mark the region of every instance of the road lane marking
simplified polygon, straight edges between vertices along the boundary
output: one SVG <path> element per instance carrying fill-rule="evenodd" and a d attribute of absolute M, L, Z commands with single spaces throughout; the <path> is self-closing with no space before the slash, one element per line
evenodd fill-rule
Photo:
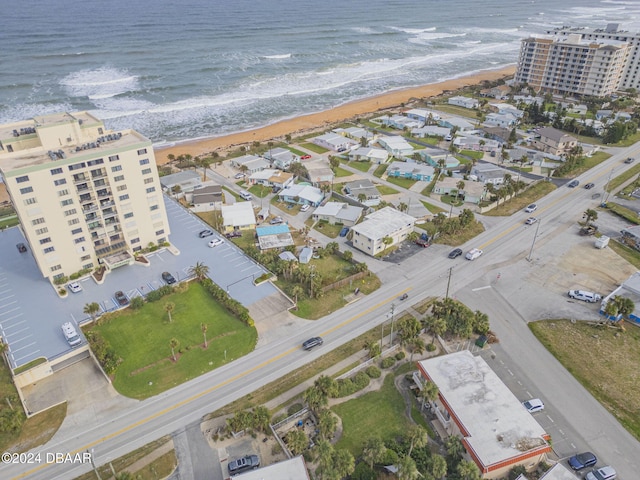
<path fill-rule="evenodd" d="M 472 289 L 473 292 L 479 291 L 487 289 L 492 288 L 489 284 L 488 286 L 485 286 Z"/>

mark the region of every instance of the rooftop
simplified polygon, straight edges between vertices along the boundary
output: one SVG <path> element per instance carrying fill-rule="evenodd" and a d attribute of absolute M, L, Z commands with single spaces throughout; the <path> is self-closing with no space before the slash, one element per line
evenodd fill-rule
<path fill-rule="evenodd" d="M 381 239 L 407 226 L 412 226 L 415 222 L 415 218 L 391 207 L 385 207 L 366 216 L 366 221 L 352 227 L 352 230 L 361 234 L 368 238 L 375 239 Z"/>
<path fill-rule="evenodd" d="M 309 480 L 309 477 L 304 460 L 301 455 L 278 463 L 240 474 L 234 477 L 235 480 L 269 480 L 273 479 L 282 480 Z"/>
<path fill-rule="evenodd" d="M 255 215 L 252 204 L 249 200 L 244 202 L 238 202 L 231 205 L 224 205 L 221 207 L 221 211 L 223 219 L 223 225 L 228 226 L 243 226 L 252 225 L 256 223 Z"/>

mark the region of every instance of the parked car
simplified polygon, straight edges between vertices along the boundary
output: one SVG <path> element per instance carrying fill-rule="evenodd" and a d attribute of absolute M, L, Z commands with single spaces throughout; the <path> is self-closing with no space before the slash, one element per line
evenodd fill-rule
<path fill-rule="evenodd" d="M 211 248 L 213 248 L 223 244 L 225 242 L 221 239 L 219 237 L 208 242 L 208 246 Z"/>
<path fill-rule="evenodd" d="M 472 260 L 471 261 L 476 259 L 483 254 L 483 251 L 479 249 L 475 248 L 466 253 L 468 254 L 464 257 L 468 260 Z"/>
<path fill-rule="evenodd" d="M 66 339 L 70 346 L 74 346 L 80 344 L 82 341 L 82 339 L 74 326 L 71 322 L 67 322 L 62 324 L 61 328 Z"/>
<path fill-rule="evenodd" d="M 226 233 L 225 236 L 225 237 L 230 239 L 233 238 L 238 238 L 242 237 L 242 232 L 238 231 L 239 230 L 234 230 L 234 231 Z"/>
<path fill-rule="evenodd" d="M 234 175 L 235 180 L 236 179 L 240 179 L 245 177 L 245 174 L 243 173 L 238 173 Z"/>
<path fill-rule="evenodd" d="M 569 458 L 568 462 L 570 467 L 574 470 L 580 470 L 592 466 L 596 465 L 597 461 L 597 457 L 593 453 L 589 452 L 583 452 L 575 455 Z"/>
<path fill-rule="evenodd" d="M 199 232 L 199 237 L 201 238 L 205 238 L 209 236 L 213 235 L 214 232 L 213 231 L 209 229 L 206 229 Z"/>
<path fill-rule="evenodd" d="M 535 399 L 528 400 L 524 402 L 523 403 L 524 407 L 526 408 L 529 413 L 535 413 L 544 410 L 544 403 L 538 398 L 533 398 Z"/>
<path fill-rule="evenodd" d="M 537 209 L 537 205 L 535 204 L 530 204 L 525 208 L 525 212 L 527 213 L 531 213 L 535 211 Z"/>
<path fill-rule="evenodd" d="M 27 248 L 24 243 L 18 243 L 16 246 L 18 250 L 20 253 L 24 253 L 27 252 Z"/>
<path fill-rule="evenodd" d="M 456 248 L 448 254 L 448 258 L 453 259 L 454 259 L 460 256 L 463 252 L 460 248 Z"/>
<path fill-rule="evenodd" d="M 530 217 L 524 222 L 528 225 L 531 225 L 536 223 L 539 220 L 535 217 Z"/>
<path fill-rule="evenodd" d="M 236 475 L 249 470 L 257 469 L 260 465 L 260 458 L 256 455 L 246 455 L 246 456 L 233 460 L 228 463 L 228 470 L 231 475 Z"/>
<path fill-rule="evenodd" d="M 628 157 L 624 162 L 625 164 L 629 164 L 633 163 L 635 159 L 632 157 Z"/>
<path fill-rule="evenodd" d="M 125 294 L 121 291 L 117 291 L 116 293 L 115 291 L 115 298 L 117 303 L 121 306 L 125 306 L 129 304 L 129 300 Z"/>
<path fill-rule="evenodd" d="M 577 180 L 572 180 L 568 185 L 569 188 L 574 188 L 578 186 L 580 182 Z"/>
<path fill-rule="evenodd" d="M 271 219 L 269 223 L 272 225 L 281 224 L 283 223 L 283 221 L 282 217 L 277 216 L 272 219 Z"/>
<path fill-rule="evenodd" d="M 166 271 L 162 273 L 162 279 L 169 285 L 176 283 L 176 280 L 170 272 L 166 272 Z"/>
<path fill-rule="evenodd" d="M 305 212 L 309 210 L 310 209 L 310 205 L 308 204 L 303 205 L 300 209 L 300 212 Z"/>
<path fill-rule="evenodd" d="M 595 469 L 590 472 L 585 476 L 585 480 L 614 480 L 617 476 L 615 470 L 610 466 L 606 466 Z"/>
<path fill-rule="evenodd" d="M 567 293 L 570 298 L 584 301 L 591 303 L 595 303 L 601 300 L 601 295 L 591 292 L 580 290 L 571 290 Z"/>
<path fill-rule="evenodd" d="M 346 237 L 349 231 L 349 227 L 343 227 L 340 232 L 339 235 L 341 237 Z"/>
<path fill-rule="evenodd" d="M 590 189 L 594 187 L 595 185 L 595 184 L 591 182 L 586 184 L 585 184 L 584 188 L 586 189 Z"/>
<path fill-rule="evenodd" d="M 73 293 L 78 293 L 82 291 L 83 290 L 81 286 L 78 282 L 73 282 L 68 284 L 68 289 Z"/>
<path fill-rule="evenodd" d="M 315 347 L 317 346 L 321 346 L 323 343 L 323 339 L 320 337 L 312 337 L 304 342 L 302 346 L 304 350 L 310 350 Z"/>
<path fill-rule="evenodd" d="M 303 155 L 299 158 L 302 160 L 305 160 L 313 158 L 311 157 L 313 156 L 306 154 L 308 155 Z"/>

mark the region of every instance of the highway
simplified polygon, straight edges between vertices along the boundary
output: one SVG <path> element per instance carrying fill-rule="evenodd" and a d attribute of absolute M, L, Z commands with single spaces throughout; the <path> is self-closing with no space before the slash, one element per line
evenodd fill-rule
<path fill-rule="evenodd" d="M 40 452 L 40 461 L 28 464 L 4 464 L 0 466 L 0 478 L 69 479 L 91 469 L 91 463 L 44 464 L 47 453 L 93 452 L 95 464 L 103 464 L 164 435 L 172 432 L 280 377 L 387 320 L 391 303 L 395 302 L 398 317 L 409 302 L 397 302 L 399 295 L 408 291 L 411 304 L 435 296 L 444 296 L 449 268 L 455 266 L 450 290 L 452 295 L 468 304 L 471 309 L 479 309 L 489 314 L 492 328 L 501 340 L 493 360 L 510 363 L 524 376 L 531 389 L 542 393 L 557 422 L 576 436 L 576 442 L 596 452 L 601 460 L 614 465 L 621 480 L 633 480 L 640 469 L 640 445 L 533 337 L 518 310 L 494 288 L 488 288 L 497 268 L 516 266 L 516 270 L 535 268 L 527 259 L 536 233 L 533 258 L 545 243 L 575 223 L 585 210 L 600 203 L 590 197 L 595 192 L 601 192 L 613 168 L 615 176 L 634 165 L 623 165 L 622 160 L 629 156 L 640 156 L 640 144 L 636 144 L 597 166 L 580 177 L 580 188 L 561 187 L 539 201 L 535 215 L 541 219 L 540 228 L 524 227 L 523 222 L 530 215 L 523 212 L 499 220 L 496 225 L 461 247 L 466 251 L 473 247 L 484 249 L 484 255 L 475 261 L 450 260 L 433 247 L 420 252 L 410 260 L 415 267 L 410 269 L 402 265 L 391 266 L 386 274 L 390 279 L 379 290 L 299 331 L 295 336 L 271 343 L 234 362 L 143 402 L 104 423 L 86 426 L 75 434 L 55 439 L 44 447 L 30 451 L 34 455 Z M 308 353 L 299 347 L 303 341 L 316 334 L 324 337 L 324 346 Z M 588 191 L 581 187 L 587 182 L 594 182 L 597 187 Z M 531 302 L 545 302 L 540 298 L 532 298 Z"/>

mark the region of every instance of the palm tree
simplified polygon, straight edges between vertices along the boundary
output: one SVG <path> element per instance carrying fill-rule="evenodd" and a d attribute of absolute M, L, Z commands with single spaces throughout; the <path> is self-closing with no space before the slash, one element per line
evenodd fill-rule
<path fill-rule="evenodd" d="M 408 210 L 408 206 L 406 203 L 402 202 L 400 202 L 398 206 L 398 210 L 401 212 L 405 212 Z"/>
<path fill-rule="evenodd" d="M 315 448 L 317 456 L 317 460 L 319 468 L 319 473 L 323 473 L 330 469 L 332 465 L 332 458 L 334 451 L 332 444 L 327 440 L 323 438 L 317 444 Z"/>
<path fill-rule="evenodd" d="M 423 409 L 426 402 L 431 402 L 435 401 L 438 397 L 439 391 L 437 385 L 433 382 L 429 381 L 424 383 L 420 392 L 420 396 L 422 400 L 421 409 Z"/>
<path fill-rule="evenodd" d="M 172 323 L 172 318 L 171 314 L 172 312 L 175 308 L 175 304 L 172 302 L 168 302 L 164 304 L 164 310 L 168 313 L 169 319 L 169 323 Z"/>
<path fill-rule="evenodd" d="M 456 460 L 461 459 L 465 451 L 464 447 L 459 436 L 455 435 L 450 435 L 445 441 L 445 448 L 449 457 Z"/>
<path fill-rule="evenodd" d="M 457 464 L 456 470 L 458 475 L 459 480 L 480 480 L 481 477 L 480 472 L 476 464 L 471 461 L 464 460 Z"/>
<path fill-rule="evenodd" d="M 358 194 L 358 198 L 357 196 L 359 202 L 362 203 L 365 201 L 366 201 L 367 197 L 366 194 L 362 193 Z"/>
<path fill-rule="evenodd" d="M 398 470 L 397 475 L 399 480 L 416 480 L 421 474 L 417 469 L 415 461 L 408 455 L 403 457 L 398 460 L 397 465 Z"/>
<path fill-rule="evenodd" d="M 319 435 L 323 438 L 327 439 L 331 438 L 334 434 L 337 428 L 338 420 L 336 416 L 328 409 L 324 409 L 319 412 L 318 417 L 318 425 Z"/>
<path fill-rule="evenodd" d="M 348 450 L 344 449 L 339 449 L 334 451 L 332 458 L 332 469 L 335 473 L 338 479 L 344 478 L 350 475 L 354 471 L 355 465 L 355 460 L 352 454 Z"/>
<path fill-rule="evenodd" d="M 290 451 L 297 455 L 301 454 L 306 448 L 308 444 L 308 440 L 306 434 L 300 430 L 295 429 L 288 432 L 286 436 L 286 441 Z"/>
<path fill-rule="evenodd" d="M 177 360 L 175 354 L 175 349 L 178 348 L 179 344 L 179 341 L 175 338 L 171 338 L 169 344 L 171 349 L 173 360 L 175 363 Z"/>
<path fill-rule="evenodd" d="M 209 271 L 209 267 L 205 265 L 205 264 L 201 262 L 197 262 L 195 266 L 191 266 L 188 271 L 190 275 L 195 276 L 198 281 L 204 280 L 208 275 Z"/>
<path fill-rule="evenodd" d="M 456 183 L 457 190 L 456 199 L 457 201 L 458 199 L 458 198 L 460 194 L 464 189 L 465 185 L 465 181 L 461 180 Z"/>
<path fill-rule="evenodd" d="M 374 464 L 379 462 L 383 460 L 385 454 L 387 449 L 383 441 L 379 438 L 373 437 L 369 437 L 365 442 L 362 453 L 363 460 L 373 469 Z"/>
<path fill-rule="evenodd" d="M 632 313 L 634 312 L 635 308 L 635 304 L 632 299 L 625 297 L 617 295 L 613 300 L 616 305 L 618 310 L 618 314 L 624 317 L 628 317 Z"/>
<path fill-rule="evenodd" d="M 204 341 L 205 349 L 208 348 L 207 338 L 206 333 L 207 335 L 208 325 L 204 323 L 201 323 L 200 328 L 201 326 L 201 331 L 204 337 Z"/>
<path fill-rule="evenodd" d="M 592 209 L 587 209 L 583 214 L 583 218 L 584 218 L 587 225 L 588 226 L 592 223 L 590 222 L 597 220 L 598 216 L 598 212 Z"/>
<path fill-rule="evenodd" d="M 440 336 L 446 332 L 447 328 L 446 320 L 442 317 L 433 315 L 434 316 L 428 316 L 425 320 L 425 324 L 427 331 L 431 332 L 432 336 L 432 340 L 431 344 L 434 344 L 436 336 Z"/>
<path fill-rule="evenodd" d="M 406 455 L 410 456 L 414 447 L 421 448 L 427 444 L 428 438 L 427 431 L 422 427 L 418 425 L 410 425 L 407 431 L 406 436 L 410 443 L 409 453 Z"/>
<path fill-rule="evenodd" d="M 447 473 L 447 464 L 445 459 L 441 455 L 433 454 L 430 463 L 429 468 L 432 476 L 436 479 L 440 479 L 444 477 Z"/>
<path fill-rule="evenodd" d="M 364 349 L 368 351 L 369 353 L 370 358 L 374 358 L 380 355 L 380 346 L 378 342 L 373 340 L 369 340 L 371 341 L 366 342 L 364 346 Z"/>
<path fill-rule="evenodd" d="M 213 163 L 213 159 L 210 157 L 205 157 L 198 160 L 198 164 L 203 168 L 203 173 L 204 181 L 208 180 L 207 179 L 207 170 L 211 165 Z"/>
<path fill-rule="evenodd" d="M 96 302 L 92 302 L 90 303 L 89 303 L 84 306 L 83 313 L 89 315 L 92 320 L 95 321 L 97 314 L 100 310 L 100 305 Z"/>
<path fill-rule="evenodd" d="M 304 293 L 304 289 L 299 285 L 294 285 L 292 288 L 291 293 L 294 297 L 296 305 L 297 305 L 299 296 L 303 294 Z"/>

